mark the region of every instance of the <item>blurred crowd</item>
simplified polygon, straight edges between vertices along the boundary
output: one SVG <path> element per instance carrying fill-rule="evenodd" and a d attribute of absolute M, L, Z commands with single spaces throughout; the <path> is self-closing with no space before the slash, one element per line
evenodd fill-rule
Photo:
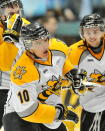
<path fill-rule="evenodd" d="M 32 20 L 38 19 L 38 20 L 42 18 L 43 19 L 42 17 L 46 15 L 48 16 L 50 15 L 56 17 L 57 20 L 61 22 L 63 21 L 65 22 L 70 21 L 74 21 L 82 19 L 84 15 L 90 14 L 95 12 L 100 13 L 101 13 L 101 15 L 105 17 L 103 12 L 104 12 L 105 8 L 104 10 L 105 4 L 105 0 L 43 0 L 39 1 L 35 0 L 27 0 L 27 3 L 26 0 L 22 0 L 22 1 L 24 5 L 24 9 L 26 17 L 27 17 Z"/>
<path fill-rule="evenodd" d="M 30 20 L 33 21 L 37 21 L 43 23 L 45 24 L 43 25 L 47 25 L 47 28 L 51 28 L 52 32 L 56 32 L 55 31 L 57 27 L 57 23 L 60 22 L 68 22 L 81 20 L 85 15 L 90 14 L 96 12 L 101 14 L 101 16 L 105 17 L 104 15 L 105 5 L 105 0 L 40 0 L 42 1 L 34 0 L 22 0 L 24 7 L 25 16 Z"/>
<path fill-rule="evenodd" d="M 59 21 L 60 22 L 63 23 L 61 22 L 67 23 L 65 22 L 70 22 L 75 24 L 76 21 L 80 22 L 81 19 L 86 15 L 93 13 L 98 13 L 103 17 L 105 18 L 105 0 L 39 0 L 41 1 L 35 0 L 21 0 L 23 4 L 24 8 L 24 14 L 26 18 L 30 21 L 38 22 L 44 25 L 51 34 L 55 35 L 56 32 L 58 28 L 57 29 Z M 57 37 L 61 39 L 70 44 L 80 39 L 79 35 L 75 36 L 69 36 L 69 37 L 65 35 L 63 37 L 58 35 Z"/>

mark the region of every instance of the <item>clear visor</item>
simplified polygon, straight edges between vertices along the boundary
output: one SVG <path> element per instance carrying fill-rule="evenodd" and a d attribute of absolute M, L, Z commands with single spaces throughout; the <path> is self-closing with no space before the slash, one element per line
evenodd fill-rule
<path fill-rule="evenodd" d="M 94 25 L 89 25 L 81 26 L 80 29 L 80 36 L 83 40 L 84 39 L 83 32 L 83 28 L 89 28 L 87 29 L 92 28 L 98 27 L 100 30 L 100 31 L 105 32 L 105 25 L 103 24 L 94 24 L 96 25 L 92 24 Z"/>
<path fill-rule="evenodd" d="M 96 27 L 103 28 L 104 30 L 105 26 L 104 24 L 93 24 L 89 25 L 81 26 L 82 30 L 84 28 L 94 28 Z"/>
<path fill-rule="evenodd" d="M 25 38 L 20 36 L 19 38 L 19 42 L 23 44 L 25 48 L 25 49 L 29 50 L 32 45 L 32 40 L 25 39 Z"/>
<path fill-rule="evenodd" d="M 35 37 L 29 39 L 22 37 L 20 37 L 19 42 L 20 40 L 28 51 L 30 49 L 32 45 L 32 41 L 43 39 L 49 39 L 50 38 L 49 35 L 50 37 L 49 33 L 48 35 L 35 38 Z"/>

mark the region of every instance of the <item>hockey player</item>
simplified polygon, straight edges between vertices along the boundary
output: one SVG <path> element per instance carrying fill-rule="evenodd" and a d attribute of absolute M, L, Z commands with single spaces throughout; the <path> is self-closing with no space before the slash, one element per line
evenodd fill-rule
<path fill-rule="evenodd" d="M 21 15 L 22 13 L 21 14 L 23 7 L 22 9 L 22 4 L 20 0 L 0 0 L 0 21 L 1 19 L 0 28 L 0 70 L 2 70 L 0 73 L 0 129 L 2 125 L 2 118 L 4 110 L 4 105 L 6 101 L 7 97 L 7 93 L 9 88 L 9 84 L 10 80 L 9 75 L 7 72 L 2 72 L 3 71 L 10 71 L 12 66 L 13 62 L 16 61 L 15 57 L 16 57 L 18 53 L 18 49 L 13 43 L 3 42 L 3 35 L 5 32 L 5 38 L 4 38 L 7 42 L 7 40 L 11 41 L 10 39 L 11 37 L 9 36 L 8 38 L 8 28 L 6 28 L 9 21 L 9 18 L 11 18 L 9 26 L 10 29 L 13 26 L 14 27 L 16 23 L 15 23 L 16 21 L 19 22 L 18 18 L 19 17 L 15 15 L 13 18 L 12 15 L 16 13 Z M 14 36 L 14 41 L 16 37 L 15 36 L 17 34 L 13 34 L 13 32 L 11 32 L 11 35 L 15 35 Z M 18 31 L 14 29 L 16 29 L 16 27 L 13 29 L 14 31 L 15 32 Z M 18 44 L 17 44 L 19 48 L 22 46 Z M 7 20 L 8 18 L 8 22 Z"/>
<path fill-rule="evenodd" d="M 74 85 L 80 84 L 80 80 L 82 79 L 81 71 L 80 74 L 77 69 L 74 69 L 67 59 L 65 62 L 65 52 L 63 52 L 62 47 L 63 46 L 58 46 L 58 48 L 52 48 L 53 43 L 52 42 L 52 38 L 49 37 L 49 34 L 47 30 L 42 26 L 37 23 L 35 24 L 30 24 L 22 28 L 21 36 L 21 40 L 23 41 L 26 50 L 13 68 L 11 75 L 11 81 L 12 81 L 10 90 L 6 106 L 5 114 L 3 120 L 4 127 L 5 131 L 30 131 L 28 130 L 35 131 L 66 131 L 66 128 L 60 120 L 62 120 L 66 119 L 74 121 L 75 123 L 77 122 L 77 118 L 76 114 L 71 111 L 65 110 L 65 109 L 61 104 L 61 100 L 60 96 L 57 96 L 51 92 L 44 92 L 44 91 L 48 86 L 48 82 L 50 81 L 54 82 L 59 78 L 57 77 L 62 76 L 62 72 L 64 75 L 65 73 L 68 78 L 72 77 L 74 81 Z M 42 104 L 38 98 L 37 98 L 39 93 L 41 93 L 42 92 L 47 97 L 46 104 Z M 55 40 L 58 45 L 62 45 L 60 41 Z M 52 88 L 53 92 L 56 90 L 55 86 Z M 28 121 L 27 124 L 24 124 L 25 121 Z M 55 80 L 53 79 L 56 78 Z M 78 77 L 78 82 L 77 80 Z M 56 85 L 57 83 L 54 84 Z"/>
<path fill-rule="evenodd" d="M 70 46 L 69 53 L 69 59 L 72 64 L 76 67 L 84 69 L 87 71 L 87 80 L 98 84 L 98 86 L 94 88 L 91 92 L 88 91 L 83 94 L 82 94 L 78 92 L 80 95 L 80 104 L 82 105 L 83 109 L 82 115 L 81 118 L 81 131 L 104 131 L 105 129 L 105 116 L 104 118 L 105 112 L 105 96 L 104 98 L 105 92 L 105 66 L 104 68 L 105 62 L 105 26 L 104 22 L 102 18 L 99 14 L 92 14 L 90 15 L 84 16 L 80 24 L 80 33 L 82 40 Z"/>
<path fill-rule="evenodd" d="M 0 39 L 1 37 L 0 42 L 1 44 L 2 40 L 1 42 L 2 38 L 2 34 L 4 30 L 5 26 L 5 25 L 7 22 L 7 18 L 9 18 L 14 14 L 18 14 L 22 15 L 23 6 L 20 0 L 0 0 L 0 21 L 1 19 L 0 26 Z"/>

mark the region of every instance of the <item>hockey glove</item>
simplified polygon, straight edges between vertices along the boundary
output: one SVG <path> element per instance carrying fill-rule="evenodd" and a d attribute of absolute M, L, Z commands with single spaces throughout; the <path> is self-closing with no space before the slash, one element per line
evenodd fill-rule
<path fill-rule="evenodd" d="M 18 15 L 16 15 L 15 19 L 11 20 L 12 18 L 12 17 L 8 20 L 7 21 L 7 26 L 5 30 L 3 35 L 4 39 L 4 41 L 13 42 L 14 43 L 15 42 L 19 42 L 19 38 L 22 25 L 22 18 Z"/>
<path fill-rule="evenodd" d="M 86 79 L 87 73 L 85 70 L 81 69 L 74 69 L 70 71 L 65 75 L 65 76 L 69 79 L 73 81 L 72 88 L 73 86 L 74 92 L 75 90 L 76 89 L 83 89 L 84 88 L 84 84 L 83 86 L 82 81 Z"/>
<path fill-rule="evenodd" d="M 58 120 L 67 120 L 75 122 L 73 123 L 78 123 L 79 118 L 78 118 L 77 114 L 76 114 L 73 112 L 67 109 L 67 107 L 65 107 L 61 104 L 57 104 L 56 107 L 56 108 L 60 110 L 60 114 L 59 115 Z"/>

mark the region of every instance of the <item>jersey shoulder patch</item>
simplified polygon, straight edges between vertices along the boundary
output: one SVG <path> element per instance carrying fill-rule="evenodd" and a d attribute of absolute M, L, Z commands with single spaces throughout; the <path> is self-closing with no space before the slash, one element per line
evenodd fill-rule
<path fill-rule="evenodd" d="M 34 64 L 33 60 L 30 59 L 26 54 L 26 52 L 23 53 L 23 54 L 17 62 L 13 68 L 11 72 L 11 78 L 12 82 L 13 82 L 18 85 L 22 85 L 26 83 L 30 83 L 31 82 L 39 79 L 39 73 L 37 69 Z"/>

